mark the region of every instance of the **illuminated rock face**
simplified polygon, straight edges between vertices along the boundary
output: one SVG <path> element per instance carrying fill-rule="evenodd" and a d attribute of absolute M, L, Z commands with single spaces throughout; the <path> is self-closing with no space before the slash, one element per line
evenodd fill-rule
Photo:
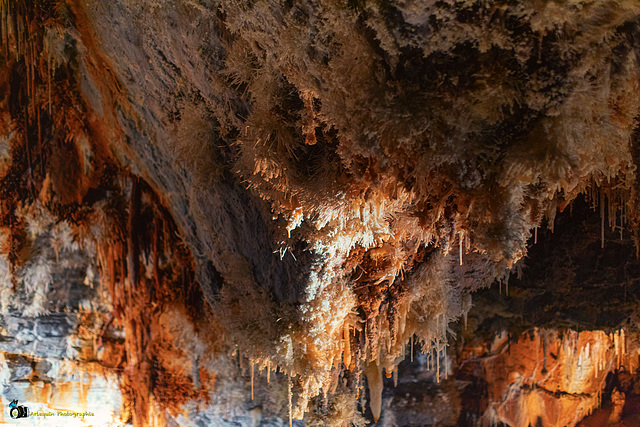
<path fill-rule="evenodd" d="M 603 247 L 614 228 L 625 240 L 622 251 L 633 251 L 628 232 L 638 230 L 637 157 L 639 4 L 635 1 L 523 2 L 372 2 L 114 1 L 1 1 L 3 50 L 0 54 L 0 217 L 3 240 L 0 267 L 5 360 L 24 354 L 89 371 L 95 362 L 117 376 L 122 405 L 120 421 L 143 425 L 186 421 L 261 423 L 303 419 L 310 425 L 365 424 L 361 410 L 369 400 L 372 418 L 390 417 L 386 377 L 392 377 L 415 344 L 435 356 L 420 361 L 435 366 L 435 380 L 454 381 L 460 353 L 450 336 L 455 320 L 467 321 L 475 291 L 499 281 L 506 291 L 510 270 L 528 253 L 543 221 L 553 230 L 557 212 L 568 212 L 583 195 L 599 214 L 597 235 Z M 574 381 L 537 372 L 540 338 L 523 339 L 517 358 L 505 357 L 496 343 L 496 362 L 485 365 L 491 386 L 474 416 L 514 423 L 541 421 L 573 424 L 592 407 L 602 376 L 582 367 L 595 347 L 607 359 L 610 343 L 597 329 L 634 331 L 633 307 L 624 299 L 624 317 L 579 318 L 583 346 L 564 349 L 564 341 L 552 337 L 574 325 L 549 320 L 545 310 L 554 304 L 524 294 L 520 298 L 536 322 L 523 321 L 513 309 L 503 311 L 516 321 L 498 326 L 471 325 L 478 340 L 488 346 L 504 330 L 515 337 L 539 327 L 562 357 L 557 368 Z M 553 291 L 557 277 L 567 300 L 583 270 L 552 266 L 555 275 L 533 291 Z M 452 424 L 469 402 L 451 395 L 451 412 L 420 416 Z M 529 390 L 523 378 L 548 391 L 589 395 L 585 402 Z M 500 302 L 476 298 L 476 318 L 501 310 Z M 578 369 L 572 355 L 589 345 Z M 577 306 L 559 304 L 574 319 Z M 611 391 L 611 402 L 623 399 Z"/>
<path fill-rule="evenodd" d="M 601 331 L 565 331 L 561 337 L 557 331 L 535 329 L 515 337 L 505 332 L 496 336 L 493 341 L 477 345 L 471 343 L 458 347 L 458 356 L 448 363 L 449 374 L 447 379 L 443 374 L 438 384 L 429 356 L 421 355 L 415 363 L 400 367 L 400 377 L 395 388 L 392 381 L 387 381 L 383 402 L 382 425 L 495 425 L 499 423 L 514 426 L 574 426 L 583 420 L 587 424 L 590 419 L 615 416 L 616 406 L 619 413 L 618 419 L 637 415 L 635 408 L 637 391 L 634 387 L 638 380 L 638 347 L 636 342 L 625 340 L 623 329 L 609 336 Z"/>
<path fill-rule="evenodd" d="M 540 422 L 545 426 L 573 426 L 600 406 L 601 395 L 607 374 L 621 368 L 632 373 L 637 369 L 639 349 L 635 348 L 627 354 L 623 331 L 616 332 L 613 339 L 601 331 L 577 333 L 569 330 L 560 338 L 555 331 L 532 331 L 531 336 L 524 336 L 511 345 L 504 337 L 497 337 L 491 348 L 492 357 L 485 357 L 481 364 L 487 378 L 489 407 L 485 414 L 485 418 L 511 425 L 535 425 Z"/>
<path fill-rule="evenodd" d="M 41 425 L 103 425 L 125 423 L 122 415 L 123 401 L 117 374 L 106 369 L 96 362 L 83 364 L 76 361 L 66 361 L 49 358 L 30 358 L 26 356 L 8 353 L 4 353 L 0 361 L 3 374 L 3 408 L 0 420 L 8 424 Z M 25 419 L 12 419 L 9 413 L 9 404 L 14 399 L 18 399 L 18 405 L 27 407 L 33 414 Z"/>

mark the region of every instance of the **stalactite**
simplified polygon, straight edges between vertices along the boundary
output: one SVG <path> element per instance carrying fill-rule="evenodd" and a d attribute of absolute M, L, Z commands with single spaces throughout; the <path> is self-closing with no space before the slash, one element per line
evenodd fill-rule
<path fill-rule="evenodd" d="M 4 46 L 5 34 L 5 29 L 6 25 L 5 20 L 5 6 L 4 1 L 0 1 L 0 44 Z"/>
<path fill-rule="evenodd" d="M 288 381 L 288 401 L 289 421 L 289 427 L 292 427 L 293 414 L 292 405 L 292 386 L 291 379 L 289 376 Z"/>
<path fill-rule="evenodd" d="M 254 373 L 255 363 L 253 362 L 251 362 L 251 400 L 254 400 Z"/>
<path fill-rule="evenodd" d="M 606 197 L 608 201 L 608 215 L 609 225 L 613 232 L 615 229 L 616 208 L 615 205 L 614 198 L 612 195 L 612 189 L 608 188 L 606 193 Z"/>
<path fill-rule="evenodd" d="M 410 344 L 410 361 L 413 362 L 413 358 L 414 348 L 413 350 L 414 344 L 414 336 L 412 335 L 410 339 L 411 343 Z"/>
<path fill-rule="evenodd" d="M 601 228 L 601 248 L 604 248 L 605 230 L 605 209 L 604 192 L 602 188 L 600 188 L 600 206 Z"/>
<path fill-rule="evenodd" d="M 19 59 L 19 55 L 21 51 L 20 47 L 20 39 L 19 35 L 23 33 L 19 30 L 19 25 L 17 14 L 14 13 L 14 14 L 11 19 L 13 25 L 14 37 L 15 45 L 16 45 L 15 49 L 16 61 L 20 60 Z"/>
<path fill-rule="evenodd" d="M 446 346 L 447 348 L 446 342 L 443 349 L 444 357 L 444 372 L 445 380 L 448 379 L 448 356 Z"/>
<path fill-rule="evenodd" d="M 440 352 L 439 343 L 437 339 L 436 342 L 436 350 L 435 348 L 436 354 L 436 382 L 440 384 Z"/>
<path fill-rule="evenodd" d="M 32 71 L 29 59 L 28 50 L 27 48 L 26 51 L 23 55 L 25 65 L 26 77 L 25 85 L 26 89 L 26 95 L 28 102 L 26 107 L 30 110 L 32 97 L 31 88 L 31 78 L 32 80 L 31 71 Z"/>
<path fill-rule="evenodd" d="M 546 366 L 547 364 L 547 337 L 545 332 L 544 331 L 541 335 L 542 341 L 543 361 L 542 374 L 546 374 L 547 372 Z"/>
<path fill-rule="evenodd" d="M 47 82 L 48 104 L 48 111 L 49 115 L 52 115 L 52 109 L 51 82 L 52 78 L 51 63 L 51 54 L 47 48 Z"/>
<path fill-rule="evenodd" d="M 129 224 L 128 222 L 129 237 L 127 240 L 128 247 L 127 254 L 127 268 L 129 275 L 129 282 L 131 287 L 135 289 L 138 283 L 139 277 L 139 263 L 140 247 L 139 247 L 137 231 L 138 227 L 138 219 L 140 207 L 140 199 L 141 195 L 140 188 L 136 178 L 132 176 L 131 183 L 131 191 L 129 207 Z"/>
<path fill-rule="evenodd" d="M 351 351 L 350 336 L 349 329 L 348 325 L 345 325 L 343 334 L 344 336 L 344 346 L 343 359 L 346 369 L 349 369 L 351 365 Z"/>
<path fill-rule="evenodd" d="M 613 343 L 614 347 L 614 365 L 618 370 L 620 366 L 619 363 L 619 348 L 618 331 L 614 331 L 611 335 L 611 339 Z"/>
<path fill-rule="evenodd" d="M 366 413 L 365 412 L 365 405 L 366 407 L 364 388 L 363 383 L 363 379 L 362 374 L 359 378 L 358 383 L 358 394 L 357 399 L 359 398 L 360 399 L 360 403 L 362 414 Z"/>
<path fill-rule="evenodd" d="M 370 403 L 370 407 L 373 414 L 374 422 L 377 422 L 381 414 L 383 385 L 382 376 L 382 367 L 378 365 L 377 361 L 372 361 L 367 364 L 365 370 L 365 376 L 366 374 L 369 389 Z"/>

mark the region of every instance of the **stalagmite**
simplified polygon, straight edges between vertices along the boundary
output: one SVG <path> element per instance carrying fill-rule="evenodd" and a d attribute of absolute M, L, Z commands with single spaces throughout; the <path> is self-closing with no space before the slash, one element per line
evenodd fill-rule
<path fill-rule="evenodd" d="M 381 414 L 382 398 L 383 385 L 382 374 L 382 367 L 378 365 L 377 361 L 373 361 L 368 363 L 365 369 L 365 376 L 366 374 L 369 390 L 370 402 L 370 406 L 375 422 L 377 422 Z"/>
<path fill-rule="evenodd" d="M 462 265 L 463 265 L 463 246 L 464 238 L 462 233 L 460 233 L 459 242 L 459 264 Z"/>
<path fill-rule="evenodd" d="M 271 368 L 271 364 L 270 360 L 268 361 L 267 362 L 267 382 L 270 383 L 270 376 Z"/>
<path fill-rule="evenodd" d="M 254 400 L 254 369 L 255 363 L 251 362 L 251 400 Z"/>
<path fill-rule="evenodd" d="M 537 244 L 537 231 L 538 227 L 536 225 L 534 228 L 534 244 Z"/>

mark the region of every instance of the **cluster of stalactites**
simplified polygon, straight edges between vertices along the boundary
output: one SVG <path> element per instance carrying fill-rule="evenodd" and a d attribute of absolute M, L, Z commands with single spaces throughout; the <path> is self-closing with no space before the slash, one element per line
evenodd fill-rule
<path fill-rule="evenodd" d="M 24 61 L 26 75 L 24 85 L 27 108 L 25 112 L 32 117 L 24 119 L 40 123 L 40 109 L 46 105 L 47 114 L 52 115 L 52 89 L 55 85 L 53 74 L 56 66 L 65 61 L 62 51 L 64 48 L 60 32 L 55 26 L 54 16 L 41 16 L 36 13 L 38 8 L 30 9 L 23 3 L 7 0 L 0 0 L 0 45 L 5 61 Z M 47 23 L 48 27 L 44 25 L 43 19 L 50 19 Z M 42 136 L 39 131 L 38 138 L 40 144 Z"/>
<path fill-rule="evenodd" d="M 485 414 L 484 420 L 490 423 L 500 422 L 519 425 L 533 425 L 541 414 L 551 410 L 550 402 L 544 403 L 534 397 L 536 388 L 534 384 L 548 392 L 561 391 L 569 396 L 580 396 L 580 399 L 573 399 L 571 404 L 576 412 L 575 422 L 591 413 L 600 407 L 607 376 L 610 372 L 626 371 L 632 374 L 637 371 L 639 365 L 640 347 L 635 339 L 628 339 L 629 332 L 623 327 L 608 334 L 603 331 L 587 331 L 579 332 L 568 330 L 561 333 L 555 330 L 534 329 L 531 334 L 525 333 L 519 338 L 524 342 L 522 347 L 532 352 L 525 358 L 535 363 L 532 367 L 521 361 L 513 361 L 519 365 L 514 367 L 515 371 L 520 374 L 508 387 L 519 387 L 529 391 L 517 392 L 510 392 L 510 398 L 504 401 L 504 396 L 492 396 L 499 399 L 491 402 Z M 513 399 L 519 400 L 520 410 L 513 412 Z M 491 360 L 487 359 L 484 363 L 491 364 Z"/>
<path fill-rule="evenodd" d="M 619 232 L 620 240 L 623 240 L 625 233 L 631 233 L 636 246 L 636 255 L 638 255 L 640 248 L 640 242 L 638 239 L 638 211 L 632 200 L 636 186 L 629 184 L 635 182 L 630 180 L 625 182 L 614 185 L 610 183 L 598 185 L 594 184 L 585 190 L 585 199 L 594 211 L 598 210 L 601 221 L 601 247 L 604 248 L 605 244 L 605 234 L 606 224 L 610 228 L 612 232 Z M 631 172 L 635 172 L 635 164 L 634 166 Z"/>
<path fill-rule="evenodd" d="M 432 343 L 419 342 L 413 334 L 400 348 L 401 354 L 393 358 L 393 362 L 389 362 L 391 348 L 381 353 L 378 359 L 362 363 L 362 372 L 356 373 L 357 379 L 354 383 L 354 396 L 360 403 L 360 409 L 364 415 L 367 404 L 365 389 L 365 378 L 368 391 L 368 404 L 375 420 L 377 423 L 382 411 L 383 378 L 393 378 L 394 387 L 398 385 L 398 364 L 405 360 L 413 362 L 416 355 L 420 354 L 424 357 L 427 371 L 432 372 L 435 381 L 439 384 L 442 379 L 447 379 L 451 368 L 447 352 L 448 341 L 438 339 Z M 257 398 L 255 391 L 258 382 L 262 381 L 270 384 L 272 376 L 284 375 L 287 386 L 289 424 L 292 425 L 296 409 L 294 405 L 296 398 L 293 385 L 297 375 L 282 369 L 269 358 L 262 358 L 254 359 L 242 354 L 239 348 L 231 354 L 238 359 L 238 367 L 241 374 L 249 372 L 250 392 L 251 400 Z M 346 367 L 353 366 L 349 349 L 349 339 L 350 333 L 345 330 L 345 348 L 342 361 Z M 329 389 L 324 393 L 336 393 L 336 383 Z M 305 404 L 306 407 L 307 402 L 297 402 L 297 405 Z"/>

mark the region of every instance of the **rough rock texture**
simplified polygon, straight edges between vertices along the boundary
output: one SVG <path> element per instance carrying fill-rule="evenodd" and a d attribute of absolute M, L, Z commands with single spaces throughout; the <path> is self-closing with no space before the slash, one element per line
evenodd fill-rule
<path fill-rule="evenodd" d="M 639 197 L 636 188 L 638 148 L 640 6 L 637 1 L 307 1 L 303 2 L 208 0 L 143 1 L 0 0 L 0 226 L 3 235 L 0 291 L 4 327 L 11 337 L 5 353 L 99 364 L 117 375 L 123 403 L 119 421 L 136 424 L 289 422 L 304 419 L 307 425 L 364 425 L 366 400 L 374 419 L 385 413 L 384 376 L 392 376 L 414 344 L 434 356 L 422 361 L 454 374 L 449 362 L 455 319 L 467 320 L 476 289 L 505 285 L 514 267 L 532 282 L 505 304 L 522 305 L 520 313 L 485 294 L 475 300 L 478 323 L 502 307 L 503 323 L 472 327 L 483 346 L 508 333 L 522 338 L 522 356 L 483 366 L 495 386 L 471 416 L 523 426 L 553 406 L 543 423 L 575 423 L 592 408 L 604 374 L 578 371 L 570 355 L 598 344 L 611 372 L 611 357 L 634 357 L 635 347 L 620 349 L 603 335 L 623 328 L 633 337 L 637 266 L 630 240 L 638 245 Z M 507 369 L 532 378 L 528 386 L 552 390 L 524 358 L 540 340 L 536 327 L 559 349 L 564 331 L 589 329 L 558 364 L 573 374 L 589 376 L 579 388 L 564 384 L 550 395 L 493 380 Z M 543 223 L 553 230 L 567 229 L 568 253 L 588 254 L 592 262 L 552 263 L 531 272 L 516 262 L 537 249 L 530 239 Z M 600 246 L 609 245 L 611 227 L 624 239 L 614 256 L 595 255 L 593 229 L 579 230 L 578 218 L 556 222 L 556 213 L 571 210 L 579 197 L 598 211 Z M 463 397 L 447 397 L 451 412 L 438 415 L 425 409 L 400 424 L 469 422 Z M 611 394 L 612 418 L 624 416 L 621 390 Z M 588 393 L 586 405 L 567 403 L 564 394 Z M 588 298 L 610 299 L 597 314 Z M 624 296 L 603 290 L 624 280 Z M 50 330 L 41 327 L 49 316 L 57 316 Z M 503 345 L 492 346 L 497 359 L 503 358 Z M 86 341 L 74 351 L 73 336 Z M 27 353 L 14 343 L 34 345 Z"/>

